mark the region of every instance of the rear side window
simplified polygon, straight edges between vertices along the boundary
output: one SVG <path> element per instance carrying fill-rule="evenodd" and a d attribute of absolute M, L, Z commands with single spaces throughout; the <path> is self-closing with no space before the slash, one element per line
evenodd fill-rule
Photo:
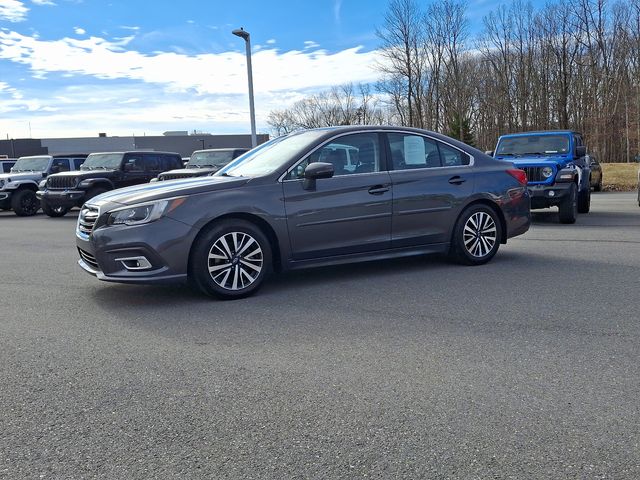
<path fill-rule="evenodd" d="M 80 166 L 84 163 L 85 159 L 83 158 L 74 158 L 73 160 L 74 168 L 76 169 L 80 169 Z"/>
<path fill-rule="evenodd" d="M 442 166 L 440 152 L 436 142 L 427 138 L 418 135 L 394 133 L 390 133 L 388 136 L 390 146 L 392 165 L 392 170 L 400 170 L 438 167 Z"/>
<path fill-rule="evenodd" d="M 10 173 L 11 168 L 13 165 L 14 164 L 9 162 L 5 162 L 3 163 L 2 164 L 2 169 L 3 173 Z"/>

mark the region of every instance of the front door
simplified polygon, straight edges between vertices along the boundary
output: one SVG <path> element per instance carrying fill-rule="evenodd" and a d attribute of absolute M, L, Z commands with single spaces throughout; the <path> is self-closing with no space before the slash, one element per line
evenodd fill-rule
<path fill-rule="evenodd" d="M 391 233 L 392 193 L 390 174 L 382 168 L 383 160 L 380 134 L 368 132 L 344 135 L 335 138 L 313 152 L 288 173 L 283 182 L 283 188 L 292 255 L 294 260 L 301 260 L 374 251 L 390 247 Z M 334 177 L 316 180 L 315 188 L 308 190 L 303 189 L 303 169 L 310 163 L 318 161 L 332 163 L 334 167 Z"/>

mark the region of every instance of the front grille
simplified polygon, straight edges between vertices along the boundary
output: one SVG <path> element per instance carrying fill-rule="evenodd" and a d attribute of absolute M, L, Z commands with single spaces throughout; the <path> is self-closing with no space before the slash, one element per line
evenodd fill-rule
<path fill-rule="evenodd" d="M 47 188 L 54 189 L 61 189 L 72 188 L 76 187 L 77 183 L 77 179 L 75 177 L 65 176 L 50 176 L 47 181 Z"/>
<path fill-rule="evenodd" d="M 94 207 L 90 206 L 84 206 L 81 210 L 80 214 L 78 218 L 78 223 L 77 228 L 78 232 L 81 236 L 88 237 L 91 233 L 98 218 L 99 214 L 98 209 Z"/>
<path fill-rule="evenodd" d="M 188 173 L 173 173 L 169 174 L 160 174 L 159 176 L 159 180 L 171 180 L 176 179 L 189 178 L 199 176 L 198 174 Z"/>
<path fill-rule="evenodd" d="M 95 270 L 99 270 L 99 266 L 94 256 L 93 256 L 87 252 L 79 248 L 78 247 L 78 251 L 80 256 L 83 261 Z"/>
<path fill-rule="evenodd" d="M 529 183 L 536 182 L 545 182 L 549 180 L 542 175 L 542 171 L 545 166 L 527 166 L 525 167 L 518 167 L 526 172 L 527 178 Z"/>

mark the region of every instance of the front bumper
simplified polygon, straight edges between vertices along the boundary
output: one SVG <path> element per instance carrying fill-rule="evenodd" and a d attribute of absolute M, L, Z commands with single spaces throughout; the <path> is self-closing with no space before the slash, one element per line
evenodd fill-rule
<path fill-rule="evenodd" d="M 86 192 L 82 190 L 48 190 L 46 189 L 37 191 L 36 195 L 38 199 L 43 200 L 52 207 L 66 207 L 70 208 L 76 206 L 80 206 L 84 203 L 84 199 Z"/>
<path fill-rule="evenodd" d="M 192 227 L 167 217 L 148 224 L 135 226 L 117 226 L 97 228 L 87 239 L 76 236 L 76 244 L 79 255 L 78 265 L 85 271 L 103 281 L 134 284 L 181 283 L 186 281 L 190 248 L 195 237 Z M 131 268 L 133 264 L 129 259 L 146 259 L 149 267 L 142 269 Z"/>
<path fill-rule="evenodd" d="M 571 182 L 564 183 L 557 183 L 550 185 L 529 185 L 528 188 L 531 200 L 531 208 L 534 209 L 548 208 L 552 206 L 557 206 L 566 198 L 569 193 Z"/>
<path fill-rule="evenodd" d="M 6 202 L 10 201 L 13 191 L 0 191 L 0 202 Z"/>

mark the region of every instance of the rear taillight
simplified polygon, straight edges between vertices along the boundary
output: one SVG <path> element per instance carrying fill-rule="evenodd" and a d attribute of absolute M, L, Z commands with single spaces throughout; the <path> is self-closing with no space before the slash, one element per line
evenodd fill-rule
<path fill-rule="evenodd" d="M 522 185 L 527 185 L 527 176 L 525 171 L 520 169 L 507 169 L 506 172 L 512 176 Z"/>

